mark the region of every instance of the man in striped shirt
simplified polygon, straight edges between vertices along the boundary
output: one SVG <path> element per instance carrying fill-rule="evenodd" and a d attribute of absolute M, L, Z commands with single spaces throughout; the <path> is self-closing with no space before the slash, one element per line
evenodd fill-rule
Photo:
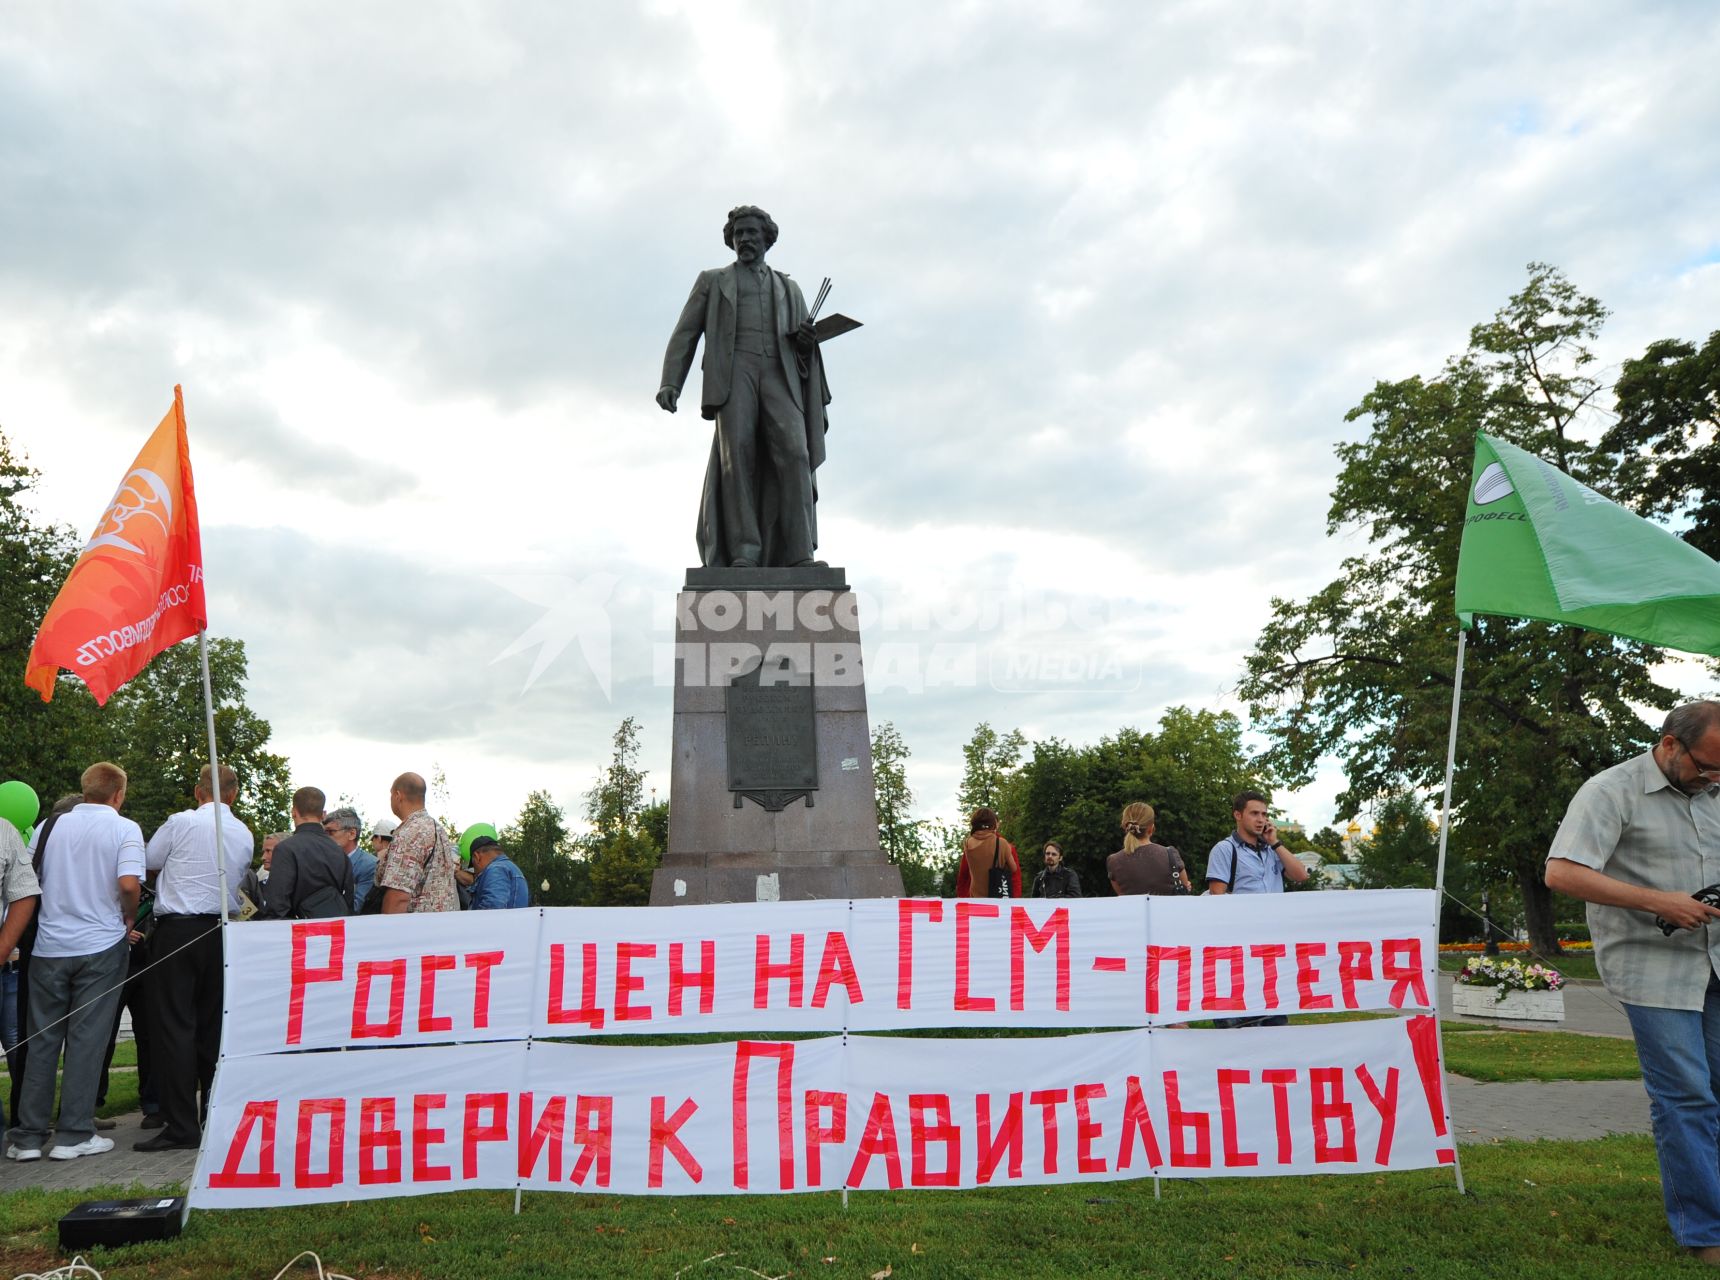
<path fill-rule="evenodd" d="M 1659 742 L 1651 749 L 1593 776 L 1577 791 L 1553 840 L 1546 862 L 1545 881 L 1550 889 L 1585 900 L 1598 971 L 1607 991 L 1623 1004 L 1631 1024 L 1651 1111 L 1666 1213 L 1675 1239 L 1705 1262 L 1720 1264 L 1720 1086 L 1713 1065 L 1720 1062 L 1720 911 L 1693 895 L 1720 882 L 1720 702 L 1698 700 L 1668 713 Z"/>

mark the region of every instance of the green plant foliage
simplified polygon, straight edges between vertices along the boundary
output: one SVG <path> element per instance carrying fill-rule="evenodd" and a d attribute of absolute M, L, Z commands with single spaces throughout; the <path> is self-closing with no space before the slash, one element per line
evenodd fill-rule
<path fill-rule="evenodd" d="M 912 754 L 893 723 L 885 721 L 874 730 L 871 745 L 879 844 L 888 859 L 901 870 L 905 894 L 912 896 L 930 896 L 939 894 L 940 876 L 932 857 L 933 850 L 943 847 L 928 837 L 928 822 L 912 818 L 913 792 L 907 781 L 905 765 Z"/>
<path fill-rule="evenodd" d="M 1454 582 L 1476 431 L 1481 430 L 1544 457 L 1606 496 L 1619 497 L 1619 462 L 1595 444 L 1601 429 L 1591 406 L 1604 387 L 1593 375 L 1591 345 L 1607 312 L 1550 266 L 1532 263 L 1527 283 L 1435 378 L 1378 383 L 1347 416 L 1368 426 L 1366 438 L 1340 446 L 1328 530 L 1359 532 L 1368 549 L 1344 560 L 1339 577 L 1304 601 L 1276 599 L 1239 685 L 1255 725 L 1271 736 L 1270 764 L 1291 785 L 1303 785 L 1324 758 L 1341 759 L 1349 782 L 1338 807 L 1354 812 L 1404 788 L 1430 791 L 1442 784 L 1457 635 Z M 1637 708 L 1670 706 L 1674 694 L 1649 674 L 1662 655 L 1652 647 L 1570 627 L 1486 616 L 1470 633 L 1450 849 L 1488 879 L 1515 881 L 1531 940 L 1548 955 L 1558 950 L 1552 896 L 1540 878 L 1542 858 L 1571 795 L 1586 778 L 1645 747 L 1652 737 Z"/>
<path fill-rule="evenodd" d="M 500 840 L 509 857 L 519 866 L 530 888 L 534 905 L 570 906 L 584 903 L 589 891 L 589 867 L 583 859 L 575 856 L 563 811 L 545 790 L 531 792 L 515 821 L 502 829 Z"/>
<path fill-rule="evenodd" d="M 60 796 L 77 790 L 83 769 L 97 760 L 112 760 L 128 772 L 127 812 L 149 835 L 174 811 L 192 806 L 195 780 L 209 753 L 197 641 L 190 639 L 165 651 L 99 709 L 77 678 L 62 674 L 52 702 L 44 703 L 21 679 L 34 634 L 72 567 L 80 543 L 69 529 L 43 524 L 26 503 L 38 476 L 0 434 L 0 597 L 8 605 L 0 614 L 0 647 L 11 675 L 0 683 L 0 773 L 30 782 L 48 807 Z M 247 661 L 242 640 L 212 637 L 209 643 L 219 756 L 239 776 L 240 795 L 234 810 L 256 835 L 285 826 L 290 788 L 287 761 L 268 749 L 270 726 L 244 703 Z"/>
<path fill-rule="evenodd" d="M 1121 846 L 1120 813 L 1125 804 L 1142 799 L 1156 808 L 1156 840 L 1181 849 L 1198 887 L 1210 848 L 1233 827 L 1231 796 L 1248 786 L 1267 790 L 1271 778 L 1243 750 L 1240 723 L 1234 715 L 1174 707 L 1166 710 L 1154 734 L 1126 728 L 1092 746 L 1079 748 L 1054 738 L 1035 743 L 1031 757 L 1014 772 L 1007 785 L 1007 812 L 1016 816 L 1005 832 L 1022 847 L 1024 878 L 1035 876 L 1043 864 L 1041 851 L 1046 840 L 1057 840 L 1089 896 L 1111 894 L 1104 861 Z"/>
<path fill-rule="evenodd" d="M 645 801 L 645 772 L 638 768 L 639 731 L 634 717 L 626 717 L 618 727 L 612 741 L 613 757 L 586 796 L 586 816 L 593 829 L 580 841 L 589 873 L 587 904 L 603 906 L 646 905 L 649 901 L 652 876 L 664 851 L 656 832 L 660 829 L 666 842 L 668 806 L 662 805 L 660 814 L 648 810 Z"/>

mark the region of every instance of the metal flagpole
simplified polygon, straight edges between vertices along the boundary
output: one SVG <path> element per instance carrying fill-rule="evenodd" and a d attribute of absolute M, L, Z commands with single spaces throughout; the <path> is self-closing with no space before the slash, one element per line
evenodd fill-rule
<path fill-rule="evenodd" d="M 1439 1061 L 1443 1069 L 1443 1035 L 1439 1016 L 1440 974 L 1438 963 L 1438 939 L 1444 899 L 1444 885 L 1450 822 L 1451 799 L 1466 647 L 1467 629 L 1460 625 L 1455 667 L 1453 694 L 1444 781 L 1435 887 L 1434 940 L 1433 974 L 1434 1022 Z M 1442 1078 L 1440 1091 L 1445 1099 L 1447 1131 L 1452 1137 L 1453 1164 L 1457 1188 L 1460 1194 L 1466 1194 L 1464 1180 L 1449 1103 Z"/>
<path fill-rule="evenodd" d="M 229 892 L 221 816 L 222 791 L 217 749 L 216 728 L 206 628 L 198 632 L 202 680 L 205 703 L 212 790 L 214 794 L 215 838 L 221 905 L 223 964 L 225 970 L 227 941 L 226 930 L 229 923 Z"/>
<path fill-rule="evenodd" d="M 225 860 L 222 815 L 222 793 L 216 736 L 212 683 L 208 656 L 207 627 L 199 630 L 198 637 L 201 672 L 206 714 L 217 864 L 220 904 L 223 983 L 223 1006 L 226 1000 L 226 979 L 228 964 L 229 890 Z M 201 1139 L 192 1178 L 192 1188 L 196 1186 L 207 1150 Z M 218 1076 L 227 1033 L 227 1022 L 224 1017 L 216 1071 Z M 189 1218 L 190 1198 L 188 1194 L 181 1218 L 182 1227 Z"/>

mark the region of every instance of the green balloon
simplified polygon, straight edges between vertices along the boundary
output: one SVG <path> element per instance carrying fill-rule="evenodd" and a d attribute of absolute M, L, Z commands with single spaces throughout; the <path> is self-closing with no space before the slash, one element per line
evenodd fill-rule
<path fill-rule="evenodd" d="M 475 840 L 481 837 L 486 837 L 499 840 L 498 831 L 489 823 L 477 823 L 467 828 L 460 837 L 459 846 L 460 855 L 463 862 L 470 862 L 471 846 Z"/>
<path fill-rule="evenodd" d="M 40 812 L 40 804 L 37 794 L 28 784 L 21 781 L 13 780 L 0 784 L 0 817 L 11 823 L 19 832 L 27 841 Z"/>

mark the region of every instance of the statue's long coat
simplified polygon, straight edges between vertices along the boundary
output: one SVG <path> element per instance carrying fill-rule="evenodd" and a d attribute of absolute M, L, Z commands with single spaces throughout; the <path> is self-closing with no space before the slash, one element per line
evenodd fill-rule
<path fill-rule="evenodd" d="M 660 385 L 682 389 L 701 335 L 705 343 L 700 413 L 712 421 L 729 398 L 734 365 L 737 316 L 736 265 L 701 272 L 675 326 L 666 351 Z M 830 397 L 818 348 L 803 356 L 789 338 L 807 318 L 808 310 L 800 289 L 786 273 L 773 269 L 780 357 L 786 379 L 804 418 L 815 501 L 817 470 L 824 460 Z M 703 565 L 726 566 L 731 561 L 722 524 L 722 471 L 715 432 L 706 474 L 698 521 L 697 541 Z M 760 493 L 764 564 L 772 564 L 779 506 L 775 480 L 763 449 L 757 451 L 763 474 L 755 491 Z M 812 546 L 817 547 L 816 511 L 814 507 Z"/>

